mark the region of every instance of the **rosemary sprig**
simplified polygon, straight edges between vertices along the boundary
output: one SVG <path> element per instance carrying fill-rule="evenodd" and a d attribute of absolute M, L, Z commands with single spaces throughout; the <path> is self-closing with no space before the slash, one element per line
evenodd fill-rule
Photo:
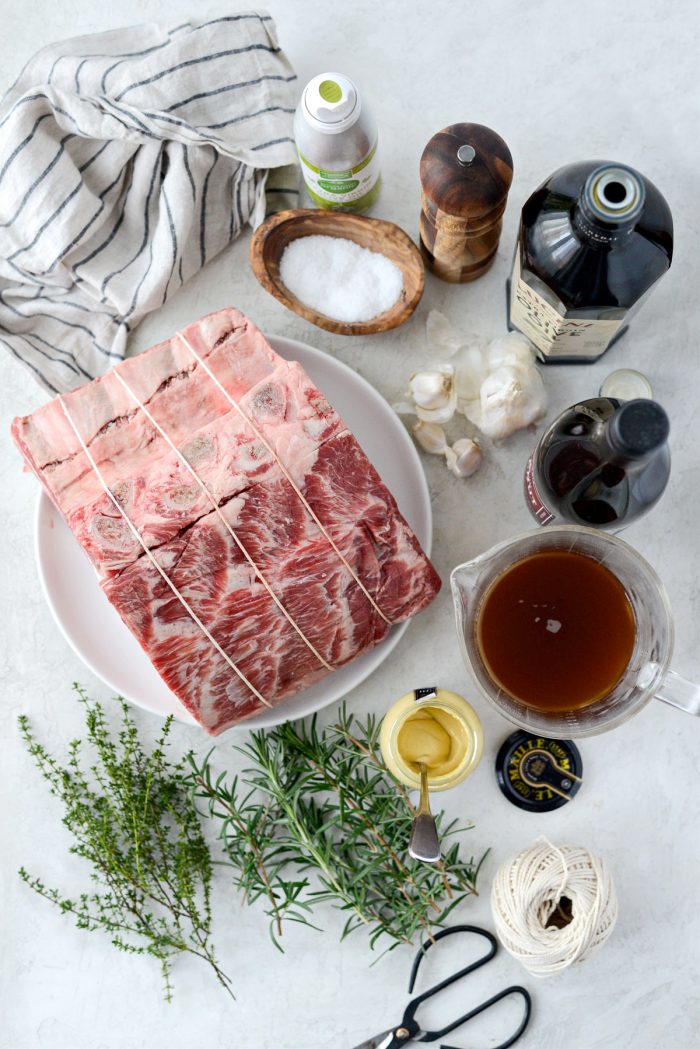
<path fill-rule="evenodd" d="M 185 951 L 208 962 L 221 985 L 231 994 L 230 981 L 218 964 L 211 939 L 211 859 L 191 793 L 184 781 L 184 762 L 171 763 L 166 754 L 172 718 L 167 719 L 151 753 L 143 750 L 134 724 L 122 699 L 121 727 L 113 740 L 101 704 L 90 702 L 83 689 L 73 685 L 85 707 L 87 737 L 96 757 L 86 772 L 83 745 L 78 739 L 70 743 L 65 767 L 35 739 L 25 716 L 19 718 L 20 730 L 29 751 L 51 791 L 64 805 L 63 822 L 75 840 L 69 851 L 87 861 L 99 891 L 68 898 L 22 868 L 19 875 L 32 889 L 59 907 L 61 913 L 73 915 L 78 928 L 108 932 L 115 947 L 131 953 L 151 955 L 160 962 L 167 1001 L 172 998 L 171 967 L 173 957 Z"/>
<path fill-rule="evenodd" d="M 376 718 L 360 723 L 342 709 L 336 724 L 320 731 L 315 717 L 308 726 L 284 724 L 270 732 L 253 732 L 239 750 L 247 760 L 247 768 L 227 782 L 228 772 L 214 773 L 210 753 L 200 763 L 193 753 L 174 763 L 166 756 L 171 719 L 166 721 L 154 748 L 146 753 L 123 700 L 119 730 L 111 732 L 102 708 L 75 685 L 86 715 L 87 743 L 94 756 L 88 758 L 80 740 L 70 742 L 65 766 L 35 740 L 26 717 L 20 717 L 20 730 L 35 763 L 64 808 L 63 821 L 74 838 L 70 851 L 88 862 L 96 891 L 68 897 L 22 869 L 19 875 L 35 891 L 74 918 L 78 928 L 106 931 L 119 950 L 156 957 L 160 963 L 168 1001 L 172 997 L 171 970 L 173 958 L 184 951 L 206 961 L 229 994 L 229 979 L 219 966 L 211 939 L 211 889 L 213 865 L 195 804 L 205 800 L 208 814 L 217 820 L 229 867 L 246 903 L 266 899 L 272 937 L 277 946 L 285 921 L 311 924 L 319 904 L 329 902 L 347 913 L 342 938 L 360 926 L 366 928 L 373 948 L 380 940 L 387 950 L 432 933 L 461 901 L 475 892 L 480 862 L 460 860 L 457 842 L 450 843 L 438 868 L 412 861 L 406 856 L 412 813 L 405 789 L 391 777 L 380 758 Z M 453 822 L 440 827 L 443 844 L 461 829 Z"/>
<path fill-rule="evenodd" d="M 272 937 L 277 946 L 285 919 L 311 924 L 310 916 L 316 905 L 327 900 L 348 913 L 342 937 L 359 927 L 367 928 L 372 948 L 381 940 L 388 950 L 442 926 L 452 910 L 469 895 L 476 893 L 476 879 L 483 859 L 462 861 L 456 841 L 448 845 L 438 868 L 410 860 L 406 854 L 413 813 L 405 789 L 392 778 L 382 761 L 378 745 L 379 725 L 373 716 L 361 724 L 343 708 L 336 724 L 320 732 L 315 717 L 308 726 L 286 723 L 269 732 L 252 732 L 247 743 L 237 748 L 250 764 L 227 784 L 226 772 L 214 773 L 210 754 L 199 763 L 190 753 L 191 779 L 196 797 L 206 801 L 208 813 L 220 821 L 219 833 L 236 883 L 248 902 L 266 897 Z M 462 829 L 454 821 L 439 828 L 443 843 Z"/>

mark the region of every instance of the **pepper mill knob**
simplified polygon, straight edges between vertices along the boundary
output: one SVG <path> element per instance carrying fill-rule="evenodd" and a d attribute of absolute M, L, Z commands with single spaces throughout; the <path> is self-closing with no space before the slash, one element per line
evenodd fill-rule
<path fill-rule="evenodd" d="M 447 127 L 433 136 L 424 149 L 420 162 L 421 198 L 420 238 L 421 248 L 427 266 L 437 277 L 450 282 L 468 282 L 481 276 L 492 264 L 500 238 L 502 219 L 513 174 L 512 156 L 504 140 L 494 130 L 479 124 L 461 123 Z"/>
<path fill-rule="evenodd" d="M 457 151 L 457 158 L 460 164 L 467 165 L 473 161 L 476 155 L 476 150 L 470 144 L 466 144 L 459 147 Z"/>

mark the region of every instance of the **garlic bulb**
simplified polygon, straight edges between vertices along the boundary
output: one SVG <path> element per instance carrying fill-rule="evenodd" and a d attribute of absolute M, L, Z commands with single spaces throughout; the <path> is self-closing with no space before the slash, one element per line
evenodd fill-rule
<path fill-rule="evenodd" d="M 434 423 L 428 423 L 423 421 L 419 421 L 412 427 L 412 431 L 416 440 L 425 451 L 431 454 L 444 454 L 448 446 L 444 431 L 441 426 Z"/>
<path fill-rule="evenodd" d="M 547 398 L 541 376 L 535 365 L 502 365 L 488 375 L 481 387 L 479 402 L 471 402 L 465 409 L 465 415 L 486 435 L 492 438 L 502 438 L 541 419 L 546 411 Z"/>
<path fill-rule="evenodd" d="M 480 468 L 482 461 L 481 449 L 477 443 L 467 438 L 463 438 L 456 441 L 452 447 L 447 449 L 445 453 L 448 467 L 457 477 L 465 478 L 471 476 Z"/>
<path fill-rule="evenodd" d="M 426 331 L 431 355 L 450 359 L 453 363 L 436 363 L 430 368 L 416 372 L 411 376 L 407 393 L 409 404 L 401 403 L 394 406 L 398 412 L 414 411 L 420 422 L 440 427 L 451 420 L 456 410 L 461 412 L 487 436 L 498 439 L 539 421 L 546 414 L 547 398 L 540 369 L 537 365 L 535 347 L 523 334 L 513 331 L 488 343 L 476 336 L 459 332 L 443 314 L 433 310 L 428 317 Z M 461 453 L 440 445 L 445 436 L 436 430 L 416 429 L 416 438 L 423 448 L 435 454 L 445 454 L 451 470 L 469 469 L 466 462 L 456 466 Z M 474 449 L 464 446 L 461 452 L 475 456 Z"/>

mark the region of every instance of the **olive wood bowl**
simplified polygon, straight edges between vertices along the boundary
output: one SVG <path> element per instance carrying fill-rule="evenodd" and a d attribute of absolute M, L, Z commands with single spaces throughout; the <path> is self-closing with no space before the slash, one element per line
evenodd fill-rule
<path fill-rule="evenodd" d="M 351 213 L 306 209 L 292 209 L 270 216 L 254 233 L 250 245 L 250 260 L 253 271 L 260 284 L 286 307 L 313 324 L 328 331 L 345 335 L 366 335 L 390 330 L 402 324 L 412 315 L 423 293 L 425 276 L 423 260 L 417 247 L 405 232 L 395 224 L 382 220 L 360 216 Z M 383 254 L 399 267 L 403 276 L 403 289 L 395 305 L 368 321 L 344 322 L 330 318 L 305 305 L 290 292 L 280 279 L 279 264 L 283 251 L 292 240 L 309 235 L 335 236 L 353 241 L 362 247 Z"/>

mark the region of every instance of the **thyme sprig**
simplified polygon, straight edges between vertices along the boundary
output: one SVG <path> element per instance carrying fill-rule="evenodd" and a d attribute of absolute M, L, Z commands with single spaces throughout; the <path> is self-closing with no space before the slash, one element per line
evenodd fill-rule
<path fill-rule="evenodd" d="M 238 775 L 214 771 L 211 752 L 201 760 L 191 752 L 178 762 L 167 755 L 172 719 L 167 719 L 153 749 L 145 750 L 123 699 L 120 726 L 112 731 L 102 708 L 75 685 L 85 709 L 86 743 L 73 739 L 64 765 L 35 739 L 26 716 L 19 719 L 21 733 L 40 772 L 63 805 L 63 822 L 74 838 L 70 851 L 87 862 L 96 890 L 68 897 L 21 868 L 22 880 L 84 929 L 107 931 L 117 949 L 153 956 L 160 962 L 167 1000 L 172 998 L 171 968 L 174 957 L 185 952 L 207 961 L 220 984 L 231 994 L 229 979 L 218 964 L 211 936 L 212 861 L 197 806 L 205 802 L 207 814 L 217 820 L 227 866 L 246 903 L 265 900 L 272 938 L 277 947 L 286 921 L 313 926 L 321 904 L 330 903 L 347 913 L 342 938 L 363 926 L 373 948 L 379 941 L 386 950 L 431 934 L 467 896 L 474 894 L 482 860 L 461 860 L 454 836 L 464 828 L 438 817 L 444 857 L 437 867 L 412 861 L 406 854 L 413 812 L 406 790 L 389 774 L 379 754 L 379 723 L 371 716 L 362 723 L 342 709 L 335 724 L 321 731 L 315 718 L 308 724 L 284 724 L 268 732 L 253 732 L 238 749 L 247 765 Z"/>
<path fill-rule="evenodd" d="M 121 699 L 121 727 L 113 740 L 101 704 L 89 701 L 83 689 L 74 687 L 85 706 L 87 738 L 95 759 L 85 768 L 87 757 L 80 739 L 69 743 L 67 764 L 63 765 L 36 740 L 24 715 L 19 718 L 20 731 L 38 769 L 64 807 L 63 823 L 75 839 L 69 851 L 87 861 L 99 890 L 68 898 L 22 868 L 19 875 L 32 889 L 74 918 L 79 929 L 107 931 L 115 947 L 130 953 L 151 955 L 160 962 L 167 1001 L 172 998 L 171 963 L 176 954 L 189 953 L 208 962 L 220 984 L 231 994 L 229 979 L 219 966 L 211 939 L 211 893 L 212 863 L 191 793 L 184 781 L 184 761 L 172 763 L 166 753 L 172 718 L 168 718 L 150 754 L 142 748 L 135 723 Z"/>
<path fill-rule="evenodd" d="M 407 854 L 413 811 L 406 789 L 389 774 L 379 754 L 379 723 L 371 715 L 362 724 L 342 707 L 337 723 L 321 731 L 315 717 L 308 725 L 287 723 L 267 732 L 254 732 L 238 750 L 250 764 L 227 783 L 227 773 L 214 771 L 211 752 L 201 761 L 190 753 L 191 780 L 196 797 L 205 802 L 208 814 L 220 821 L 219 833 L 235 883 L 248 903 L 264 897 L 272 938 L 278 947 L 284 920 L 309 924 L 317 903 L 330 902 L 347 913 L 342 939 L 361 926 L 367 928 L 372 948 L 381 940 L 387 951 L 443 925 L 454 908 L 475 891 L 482 860 L 460 860 L 458 843 L 449 840 L 466 828 L 437 816 L 444 856 L 437 868 L 413 861 Z"/>

